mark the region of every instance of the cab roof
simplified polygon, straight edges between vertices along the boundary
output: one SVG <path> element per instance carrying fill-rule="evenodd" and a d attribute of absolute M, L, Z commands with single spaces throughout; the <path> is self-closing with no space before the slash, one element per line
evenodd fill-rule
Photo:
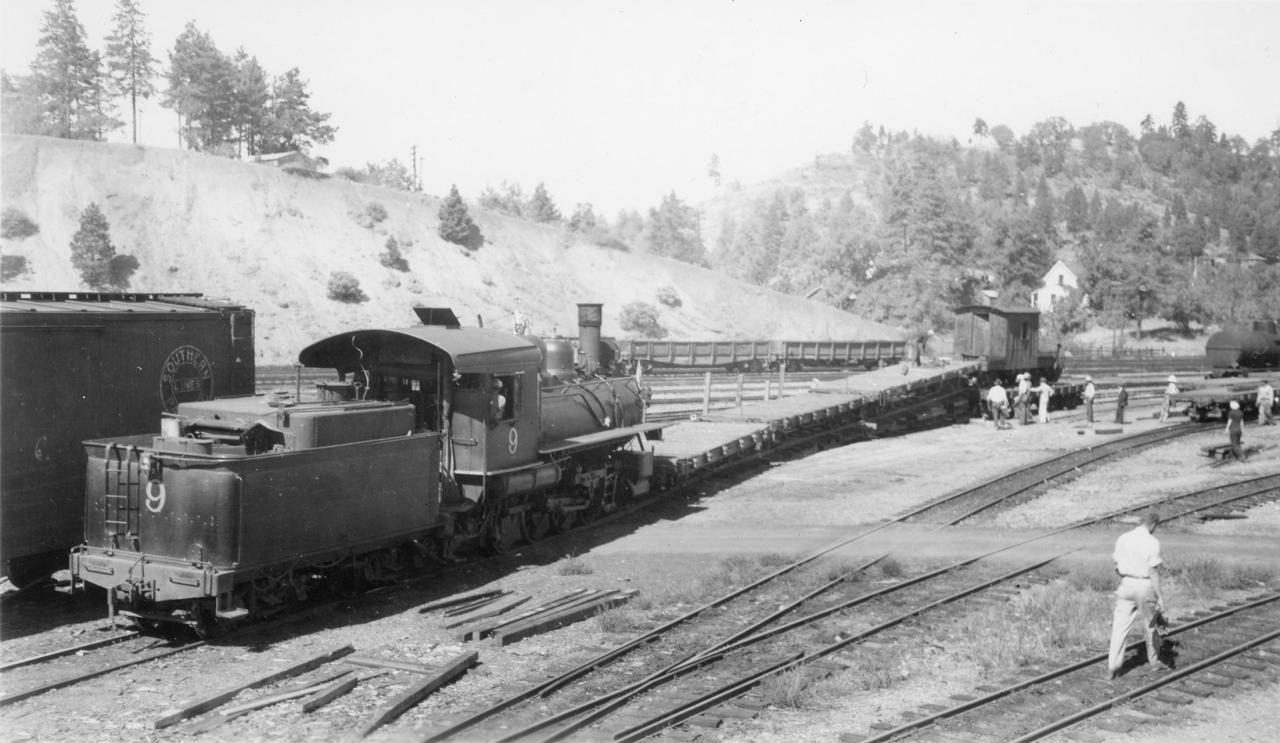
<path fill-rule="evenodd" d="M 427 363 L 442 354 L 450 359 L 455 371 L 462 373 L 504 373 L 522 370 L 540 364 L 541 352 L 536 344 L 527 338 L 500 331 L 478 328 L 451 328 L 439 326 L 423 326 L 403 329 L 369 329 L 344 332 L 314 343 L 300 351 L 299 362 L 306 367 L 334 368 L 341 372 L 349 372 L 377 362 L 404 364 Z"/>

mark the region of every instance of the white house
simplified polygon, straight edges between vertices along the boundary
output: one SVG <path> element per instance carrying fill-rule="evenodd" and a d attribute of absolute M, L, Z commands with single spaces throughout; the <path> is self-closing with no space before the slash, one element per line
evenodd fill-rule
<path fill-rule="evenodd" d="M 1031 303 L 1042 312 L 1051 312 L 1057 304 L 1066 297 L 1069 289 L 1078 289 L 1078 272 L 1062 260 L 1058 260 L 1044 276 L 1041 288 L 1031 293 Z"/>

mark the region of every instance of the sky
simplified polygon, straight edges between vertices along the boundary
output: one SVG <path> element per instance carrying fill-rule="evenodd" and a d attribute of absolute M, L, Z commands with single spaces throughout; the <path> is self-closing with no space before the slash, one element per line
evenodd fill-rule
<path fill-rule="evenodd" d="M 714 153 L 725 181 L 758 182 L 824 154 L 847 151 L 862 123 L 968 142 L 976 117 L 1023 135 L 1037 121 L 1060 115 L 1076 126 L 1114 120 L 1135 132 L 1146 114 L 1166 124 L 1176 102 L 1251 143 L 1280 127 L 1280 1 L 1001 1 L 631 0 L 139 0 L 161 68 L 186 23 L 192 21 L 229 55 L 241 46 L 273 76 L 296 66 L 309 82 L 313 109 L 331 113 L 337 139 L 314 149 L 335 167 L 398 159 L 407 164 L 416 145 L 424 191 L 443 196 L 454 183 L 468 200 L 505 181 L 521 185 L 527 195 L 541 181 L 566 215 L 582 201 L 610 219 L 622 208 L 646 211 L 671 192 L 694 204 L 715 194 L 707 167 Z M 0 0 L 0 67 L 19 75 L 28 71 L 49 0 Z M 176 115 L 153 100 L 142 111 L 140 140 L 151 146 L 177 147 Z M 111 24 L 114 0 L 77 0 L 76 9 L 92 47 L 102 49 Z M 128 125 L 108 140 L 128 141 Z"/>

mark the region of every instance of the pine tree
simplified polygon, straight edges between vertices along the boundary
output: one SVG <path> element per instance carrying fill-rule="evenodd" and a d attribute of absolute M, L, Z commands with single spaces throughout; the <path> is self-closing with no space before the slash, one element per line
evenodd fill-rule
<path fill-rule="evenodd" d="M 116 251 L 110 240 L 108 222 L 96 203 L 90 203 L 81 216 L 79 229 L 74 235 L 70 244 L 72 264 L 80 273 L 83 283 L 92 289 L 107 289 L 112 287 L 114 283 L 112 261 L 116 256 Z"/>
<path fill-rule="evenodd" d="M 44 12 L 44 21 L 37 44 L 37 53 L 31 67 L 33 85 L 40 102 L 41 129 L 45 133 L 62 138 L 87 139 L 96 136 L 97 130 L 91 98 L 98 74 L 98 64 L 87 44 L 84 29 L 76 15 L 73 0 L 54 0 L 54 10 Z"/>
<path fill-rule="evenodd" d="M 230 141 L 233 129 L 234 109 L 234 82 L 238 74 L 232 61 L 219 51 L 210 35 L 197 29 L 193 22 L 189 22 L 170 53 L 169 85 L 163 105 L 173 108 L 179 116 L 179 126 L 184 140 L 188 148 L 211 151 Z"/>
<path fill-rule="evenodd" d="M 478 228 L 472 220 L 455 184 L 453 184 L 448 195 L 443 201 L 438 212 L 439 221 L 438 234 L 442 239 L 474 250 L 479 247 L 483 239 Z"/>
<path fill-rule="evenodd" d="M 332 142 L 337 130 L 326 122 L 332 114 L 313 111 L 309 103 L 310 94 L 307 81 L 303 80 L 299 68 L 292 68 L 283 75 L 275 78 L 272 86 L 270 114 L 267 124 L 267 135 L 262 152 L 308 151 L 313 145 Z"/>
<path fill-rule="evenodd" d="M 696 210 L 686 205 L 673 192 L 665 198 L 657 209 L 650 209 L 648 227 L 650 248 L 654 253 L 697 265 L 706 265 L 706 252 L 700 234 L 700 216 Z"/>
<path fill-rule="evenodd" d="M 270 89 L 265 72 L 255 57 L 250 56 L 243 48 L 239 48 L 232 60 L 236 73 L 233 83 L 233 121 L 237 136 L 239 149 L 250 155 L 260 155 L 266 134 Z"/>
<path fill-rule="evenodd" d="M 562 217 L 548 193 L 543 182 L 539 182 L 530 198 L 525 211 L 527 216 L 535 222 L 544 223 L 559 222 Z"/>
<path fill-rule="evenodd" d="M 106 58 L 113 91 L 118 96 L 129 98 L 131 107 L 132 141 L 137 144 L 137 99 L 148 99 L 155 91 L 154 79 L 156 61 L 150 50 L 150 37 L 143 26 L 144 16 L 134 0 L 117 0 L 113 30 L 106 40 Z"/>

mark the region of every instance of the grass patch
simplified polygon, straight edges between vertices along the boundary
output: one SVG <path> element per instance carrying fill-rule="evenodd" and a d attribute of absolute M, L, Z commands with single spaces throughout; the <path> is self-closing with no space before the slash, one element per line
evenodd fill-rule
<path fill-rule="evenodd" d="M 1072 589 L 1058 581 L 1050 585 L 1033 587 L 1004 605 L 970 617 L 961 625 L 960 634 L 974 662 L 985 671 L 1024 666 L 1051 659 L 1060 660 L 1065 656 L 1105 649 L 1109 638 L 1112 603 L 1111 593 L 1080 588 Z"/>
<path fill-rule="evenodd" d="M 1227 563 L 1216 557 L 1200 554 L 1168 563 L 1161 567 L 1162 588 L 1170 594 L 1165 603 L 1174 605 L 1176 598 L 1206 600 L 1215 600 L 1223 590 L 1255 590 L 1267 587 L 1276 581 L 1276 570 L 1267 565 Z"/>
<path fill-rule="evenodd" d="M 600 630 L 607 633 L 624 634 L 633 634 L 650 629 L 653 625 L 637 610 L 626 607 L 609 610 L 596 616 L 597 625 Z"/>
<path fill-rule="evenodd" d="M 590 575 L 594 573 L 594 569 L 588 565 L 577 556 L 572 556 L 561 561 L 557 568 L 557 574 L 562 576 L 585 575 Z"/>

